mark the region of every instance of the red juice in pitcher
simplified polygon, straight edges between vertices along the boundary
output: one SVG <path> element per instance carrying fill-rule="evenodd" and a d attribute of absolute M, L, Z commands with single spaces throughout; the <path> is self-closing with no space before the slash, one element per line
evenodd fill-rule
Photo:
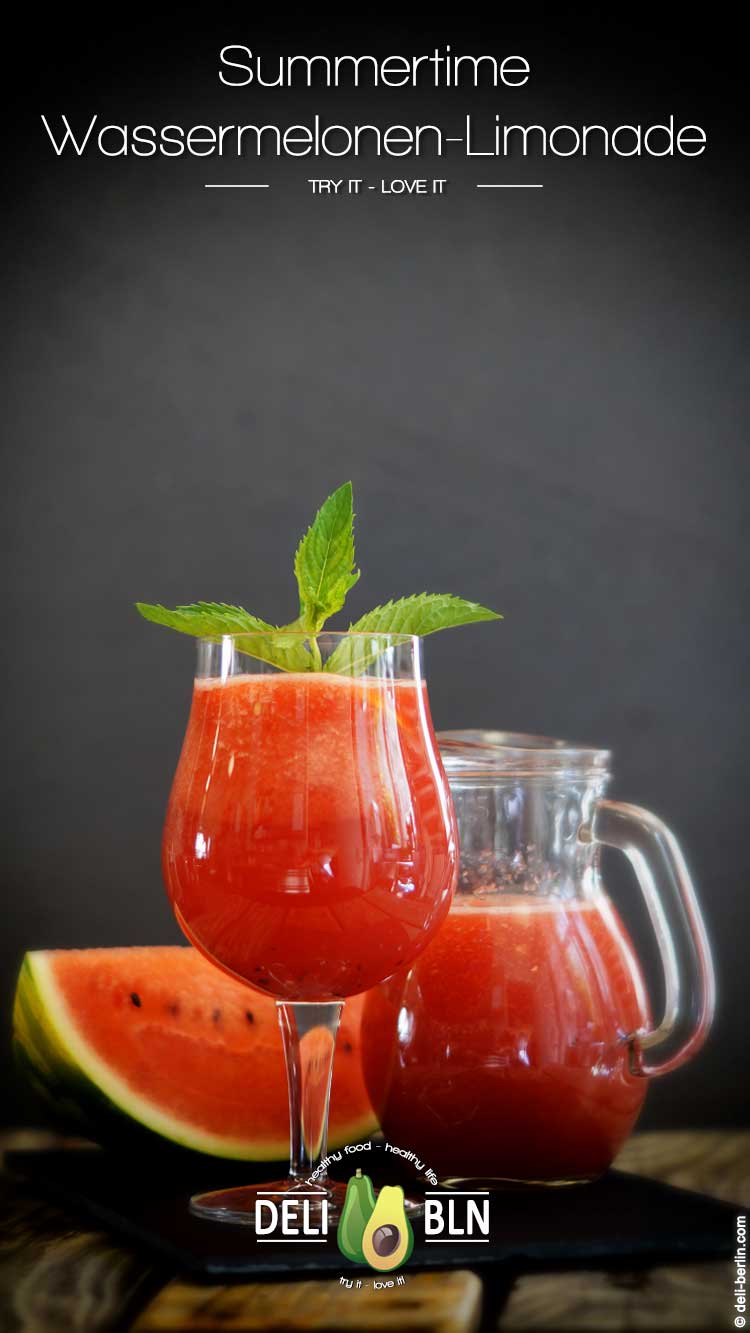
<path fill-rule="evenodd" d="M 406 975 L 390 979 L 368 997 L 363 1022 L 366 1079 L 383 1131 L 391 1142 L 414 1149 L 443 1177 L 557 1182 L 593 1178 L 605 1170 L 634 1125 L 646 1093 L 646 1080 L 630 1070 L 629 1036 L 649 1023 L 648 1005 L 638 965 L 621 921 L 608 899 L 563 901 L 503 893 L 494 902 L 458 895 L 444 927 Z"/>
<path fill-rule="evenodd" d="M 455 809 L 460 845 L 459 883 L 448 917 L 426 952 L 368 995 L 363 1022 L 363 1052 L 368 1086 L 386 1136 L 426 1161 L 444 1179 L 506 1180 L 555 1184 L 593 1179 L 609 1165 L 638 1118 L 650 1077 L 676 1068 L 700 1047 L 709 1029 L 714 1005 L 714 977 L 710 952 L 692 881 L 677 841 L 663 822 L 645 809 L 608 800 L 609 753 L 544 737 L 468 730 L 438 735 Z M 664 975 L 664 1016 L 653 1023 L 636 951 L 605 888 L 600 869 L 600 847 L 616 848 L 628 857 L 655 930 Z"/>

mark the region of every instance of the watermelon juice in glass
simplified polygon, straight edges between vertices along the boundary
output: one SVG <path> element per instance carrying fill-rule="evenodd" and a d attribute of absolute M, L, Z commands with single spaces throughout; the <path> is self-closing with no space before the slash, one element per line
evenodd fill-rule
<path fill-rule="evenodd" d="M 287 1061 L 291 1134 L 289 1179 L 269 1185 L 214 1192 L 192 1200 L 193 1212 L 222 1220 L 253 1223 L 256 1197 L 291 1191 L 308 1198 L 313 1209 L 326 1198 L 329 1220 L 336 1217 L 345 1188 L 327 1180 L 320 1163 L 326 1152 L 328 1101 L 336 1032 L 344 998 L 376 985 L 422 952 L 448 912 L 457 872 L 457 841 L 452 806 L 432 727 L 418 636 L 358 633 L 308 635 L 275 632 L 200 640 L 192 707 L 167 812 L 163 841 L 163 875 L 178 920 L 191 942 L 220 968 L 277 999 Z M 310 670 L 288 670 L 308 658 Z"/>

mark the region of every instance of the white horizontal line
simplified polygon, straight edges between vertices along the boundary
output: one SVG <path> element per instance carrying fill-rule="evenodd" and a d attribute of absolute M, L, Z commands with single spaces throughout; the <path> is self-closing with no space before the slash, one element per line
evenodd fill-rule
<path fill-rule="evenodd" d="M 489 1243 L 489 1239 L 473 1238 L 463 1238 L 447 1237 L 443 1239 L 436 1238 L 432 1239 L 425 1237 L 425 1243 L 447 1243 L 451 1244 L 460 1243 L 469 1243 L 473 1244 L 482 1243 Z"/>
<path fill-rule="evenodd" d="M 274 1243 L 278 1244 L 283 1243 L 326 1243 L 326 1238 L 322 1238 L 318 1240 L 303 1238 L 280 1238 L 272 1237 L 264 1238 L 256 1237 L 257 1243 Z"/>
<path fill-rule="evenodd" d="M 488 1190 L 461 1191 L 451 1189 L 449 1186 L 441 1190 L 436 1190 L 424 1191 L 425 1195 L 451 1196 L 452 1195 L 467 1195 L 471 1196 L 478 1195 L 487 1195 L 491 1192 Z"/>
<path fill-rule="evenodd" d="M 325 1192 L 304 1192 L 291 1189 L 284 1191 L 257 1191 L 257 1195 L 265 1197 L 275 1196 L 282 1197 L 289 1197 L 293 1199 L 300 1198 L 319 1198 L 326 1201 L 329 1197 Z"/>
<path fill-rule="evenodd" d="M 476 184 L 476 189 L 540 189 L 544 188 L 543 184 L 507 183 L 491 183 L 489 184 Z"/>
<path fill-rule="evenodd" d="M 267 184 L 243 183 L 206 183 L 203 188 L 210 189 L 267 189 L 271 187 Z"/>

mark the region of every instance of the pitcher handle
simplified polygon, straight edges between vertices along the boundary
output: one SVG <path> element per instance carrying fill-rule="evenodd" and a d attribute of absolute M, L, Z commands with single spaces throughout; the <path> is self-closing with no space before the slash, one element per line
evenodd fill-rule
<path fill-rule="evenodd" d="M 664 1013 L 660 1023 L 652 1030 L 634 1033 L 632 1046 L 633 1072 L 652 1077 L 672 1071 L 697 1052 L 705 1040 L 713 1018 L 715 1003 L 715 973 L 706 931 L 692 880 L 677 839 L 660 819 L 644 809 L 630 804 L 601 800 L 596 803 L 591 820 L 578 831 L 581 841 L 615 847 L 627 856 L 644 897 L 659 948 L 665 983 Z M 655 1062 L 643 1060 L 640 1051 L 659 1047 Z"/>

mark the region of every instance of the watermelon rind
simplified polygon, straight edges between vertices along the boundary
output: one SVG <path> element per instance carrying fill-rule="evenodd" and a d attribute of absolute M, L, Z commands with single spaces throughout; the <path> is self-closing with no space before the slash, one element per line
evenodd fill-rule
<path fill-rule="evenodd" d="M 13 1015 L 14 1047 L 17 1061 L 34 1088 L 53 1109 L 60 1121 L 78 1124 L 96 1138 L 118 1137 L 134 1126 L 148 1130 L 181 1147 L 216 1157 L 247 1161 L 280 1161 L 288 1155 L 289 1140 L 286 1133 L 275 1139 L 236 1138 L 210 1132 L 172 1114 L 135 1092 L 126 1081 L 105 1062 L 84 1038 L 67 1001 L 57 983 L 49 955 L 41 950 L 25 954 L 18 979 Z M 342 1143 L 368 1136 L 374 1126 L 370 1117 L 349 1126 Z"/>

